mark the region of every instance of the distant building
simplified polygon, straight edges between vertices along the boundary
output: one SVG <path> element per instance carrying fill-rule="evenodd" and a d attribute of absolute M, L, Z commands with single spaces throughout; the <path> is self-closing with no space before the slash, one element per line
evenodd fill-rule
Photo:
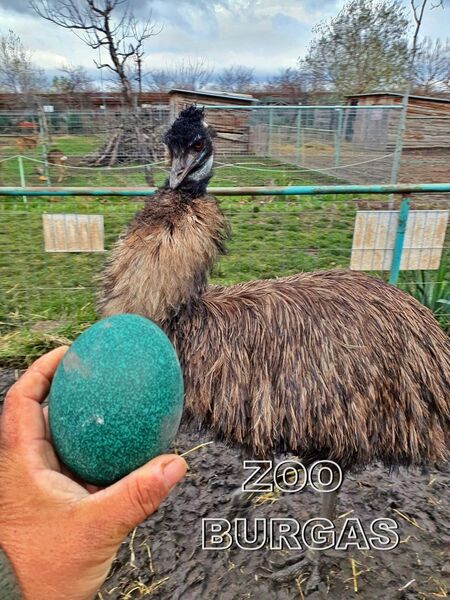
<path fill-rule="evenodd" d="M 208 123 L 213 127 L 217 135 L 215 142 L 216 153 L 222 154 L 233 154 L 248 153 L 250 148 L 250 110 L 228 108 L 208 110 L 207 119 Z M 229 107 L 238 106 L 251 106 L 258 102 L 253 96 L 246 94 L 237 94 L 218 91 L 198 91 L 174 89 L 169 91 L 171 121 L 175 118 L 181 110 L 194 103 L 206 106 L 225 106 Z"/>
<path fill-rule="evenodd" d="M 399 180 L 406 182 L 447 182 L 450 178 L 450 98 L 411 95 L 409 99 L 404 140 L 402 160 Z M 385 151 L 393 151 L 397 137 L 399 118 L 398 111 L 372 110 L 368 119 L 367 111 L 349 111 L 344 125 L 345 139 L 356 144 L 360 141 L 370 139 L 374 146 L 388 141 Z M 391 105 L 400 106 L 402 102 L 402 95 L 397 93 L 383 92 L 375 92 L 349 96 L 346 97 L 346 104 L 352 106 L 380 106 Z"/>

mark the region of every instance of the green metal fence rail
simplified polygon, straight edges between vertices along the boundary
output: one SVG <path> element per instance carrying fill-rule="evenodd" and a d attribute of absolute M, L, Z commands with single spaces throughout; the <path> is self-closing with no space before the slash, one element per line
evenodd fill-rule
<path fill-rule="evenodd" d="M 265 196 L 284 196 L 297 195 L 301 196 L 316 195 L 347 194 L 401 194 L 399 195 L 434 193 L 450 193 L 450 183 L 422 184 L 410 184 L 365 185 L 297 186 L 231 187 L 211 187 L 207 189 L 209 193 L 219 196 L 240 196 L 244 195 Z M 151 196 L 155 194 L 156 188 L 146 187 L 121 187 L 105 188 L 83 187 L 0 187 L 0 196 L 101 196 L 123 196 L 127 197 L 146 196 Z"/>

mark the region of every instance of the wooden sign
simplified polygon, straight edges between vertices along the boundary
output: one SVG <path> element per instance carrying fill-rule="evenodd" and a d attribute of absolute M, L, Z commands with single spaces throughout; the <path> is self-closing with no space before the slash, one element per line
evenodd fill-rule
<path fill-rule="evenodd" d="M 43 221 L 45 252 L 104 252 L 104 224 L 102 215 L 66 214 L 43 214 Z"/>
<path fill-rule="evenodd" d="M 356 215 L 350 268 L 354 270 L 367 271 L 388 271 L 391 267 L 394 246 L 398 221 L 398 211 L 358 211 Z M 449 216 L 449 210 L 420 210 L 409 211 L 400 266 L 400 270 L 435 270 L 439 268 Z"/>

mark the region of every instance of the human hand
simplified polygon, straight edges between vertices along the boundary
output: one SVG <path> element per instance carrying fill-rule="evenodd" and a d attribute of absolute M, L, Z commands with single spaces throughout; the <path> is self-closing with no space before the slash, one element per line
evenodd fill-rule
<path fill-rule="evenodd" d="M 67 348 L 62 346 L 38 359 L 7 393 L 0 425 L 0 545 L 12 563 L 25 600 L 91 600 L 105 579 L 119 546 L 128 533 L 149 515 L 155 511 L 175 484 L 182 479 L 186 470 L 186 462 L 178 455 L 161 455 L 109 487 L 102 489 L 77 481 L 59 462 L 50 442 L 45 409 L 39 404 L 46 398 L 53 375 Z"/>

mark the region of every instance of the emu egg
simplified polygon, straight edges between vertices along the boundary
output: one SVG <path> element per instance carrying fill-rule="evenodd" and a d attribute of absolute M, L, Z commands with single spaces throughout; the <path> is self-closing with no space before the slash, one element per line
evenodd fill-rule
<path fill-rule="evenodd" d="M 84 332 L 76 339 L 59 364 L 52 383 L 49 398 L 49 424 L 53 444 L 58 455 L 74 474 L 86 482 L 102 486 L 110 484 L 167 450 L 177 433 L 183 408 L 183 381 L 180 366 L 174 349 L 166 335 L 151 321 L 137 315 L 119 314 L 99 321 Z"/>

